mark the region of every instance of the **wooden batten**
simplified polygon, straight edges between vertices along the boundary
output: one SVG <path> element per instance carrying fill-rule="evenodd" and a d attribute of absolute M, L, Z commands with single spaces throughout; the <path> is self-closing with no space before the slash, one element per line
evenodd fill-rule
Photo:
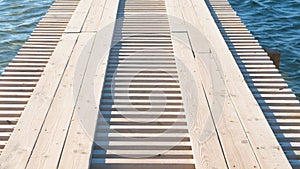
<path fill-rule="evenodd" d="M 99 168 L 125 169 L 134 168 L 155 169 L 252 168 L 283 168 L 299 167 L 299 126 L 297 120 L 299 118 L 300 104 L 265 51 L 244 24 L 226 0 L 85 0 L 56 0 L 37 26 L 35 30 L 0 77 L 0 168 L 24 169 L 29 168 L 43 168 L 76 169 Z"/>

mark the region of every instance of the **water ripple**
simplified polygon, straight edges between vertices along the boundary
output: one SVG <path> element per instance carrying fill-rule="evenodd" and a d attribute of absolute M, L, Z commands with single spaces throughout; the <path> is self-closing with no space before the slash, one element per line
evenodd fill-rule
<path fill-rule="evenodd" d="M 0 0 L 0 26 L 1 24 L 0 31 L 0 74 L 5 67 L 13 58 L 21 47 L 23 43 L 27 40 L 29 36 L 36 26 L 36 25 L 41 18 L 47 11 L 53 2 L 55 0 L 21 0 L 23 1 L 17 0 Z"/>
<path fill-rule="evenodd" d="M 238 14 L 246 25 L 256 38 L 260 41 L 261 45 L 267 48 L 272 48 L 280 50 L 281 54 L 281 61 L 280 70 L 284 78 L 288 83 L 289 85 L 297 95 L 300 100 L 300 9 L 300 0 L 246 0 L 242 1 L 238 0 L 229 0 L 232 6 L 238 13 Z"/>

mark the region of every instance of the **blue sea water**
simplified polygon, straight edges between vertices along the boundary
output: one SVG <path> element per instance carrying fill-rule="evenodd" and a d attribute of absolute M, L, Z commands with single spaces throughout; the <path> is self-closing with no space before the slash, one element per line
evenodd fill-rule
<path fill-rule="evenodd" d="M 263 47 L 276 49 L 280 50 L 281 54 L 281 58 L 280 71 L 285 79 L 293 90 L 297 95 L 300 100 L 300 0 L 228 0 L 232 6 L 237 12 L 240 17 L 247 27 L 258 40 Z"/>
<path fill-rule="evenodd" d="M 41 18 L 47 11 L 53 2 L 55 0 L 0 0 L 0 74 L 6 66 L 13 58 L 21 47 L 23 43 L 27 40 Z"/>

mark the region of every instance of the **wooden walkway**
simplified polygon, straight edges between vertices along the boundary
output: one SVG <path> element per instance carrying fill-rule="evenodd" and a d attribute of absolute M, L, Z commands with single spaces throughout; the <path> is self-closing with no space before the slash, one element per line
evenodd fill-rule
<path fill-rule="evenodd" d="M 15 57 L 0 76 L 0 155 L 3 150 L 8 140 L 24 110 L 24 109 L 45 69 L 45 68 L 53 54 L 53 53 L 59 42 L 67 26 L 69 21 L 77 7 L 79 1 L 56 0 L 47 13 L 39 23 L 34 31 Z"/>
<path fill-rule="evenodd" d="M 300 139 L 299 130 L 300 125 L 298 122 L 300 115 L 300 104 L 296 97 L 272 62 L 269 58 L 268 55 L 253 36 L 240 19 L 227 1 L 222 1 L 206 0 L 207 4 L 221 32 L 247 83 L 250 90 L 260 106 L 274 133 L 290 162 L 294 168 L 300 168 L 300 162 L 299 149 L 300 144 L 299 139 Z"/>
<path fill-rule="evenodd" d="M 108 60 L 106 73 L 100 105 L 100 111 L 94 142 L 91 165 L 92 168 L 120 168 L 124 169 L 139 168 L 175 168 L 173 169 L 194 168 L 194 161 L 191 146 L 179 83 L 172 43 L 166 7 L 164 1 L 150 0 L 145 1 L 135 0 L 129 0 L 125 1 L 120 1 L 118 9 L 117 18 L 122 18 L 117 20 L 113 38 L 113 43 Z"/>
<path fill-rule="evenodd" d="M 244 25 L 226 0 L 165 0 L 56 0 L 53 5 L 14 59 L 5 70 L 0 79 L 0 169 L 51 168 L 67 169 L 72 168 L 141 168 L 145 169 L 160 168 L 164 169 L 173 168 L 268 168 L 286 169 L 299 166 L 298 154 L 299 146 L 298 129 L 299 103 L 261 47 Z"/>

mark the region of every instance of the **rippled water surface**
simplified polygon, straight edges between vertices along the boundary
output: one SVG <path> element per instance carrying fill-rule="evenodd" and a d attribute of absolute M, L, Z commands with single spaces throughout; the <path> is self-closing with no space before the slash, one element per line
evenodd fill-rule
<path fill-rule="evenodd" d="M 300 0 L 229 0 L 233 8 L 236 10 L 243 21 L 254 35 L 259 41 L 261 45 L 268 48 L 272 48 L 280 50 L 281 54 L 281 61 L 280 70 L 284 78 L 288 83 L 289 85 L 297 95 L 300 100 Z"/>
<path fill-rule="evenodd" d="M 17 53 L 21 47 L 23 43 L 27 40 L 29 36 L 34 29 L 36 25 L 44 14 L 45 14 L 53 2 L 55 0 L 0 0 L 0 74 L 5 67 Z"/>

